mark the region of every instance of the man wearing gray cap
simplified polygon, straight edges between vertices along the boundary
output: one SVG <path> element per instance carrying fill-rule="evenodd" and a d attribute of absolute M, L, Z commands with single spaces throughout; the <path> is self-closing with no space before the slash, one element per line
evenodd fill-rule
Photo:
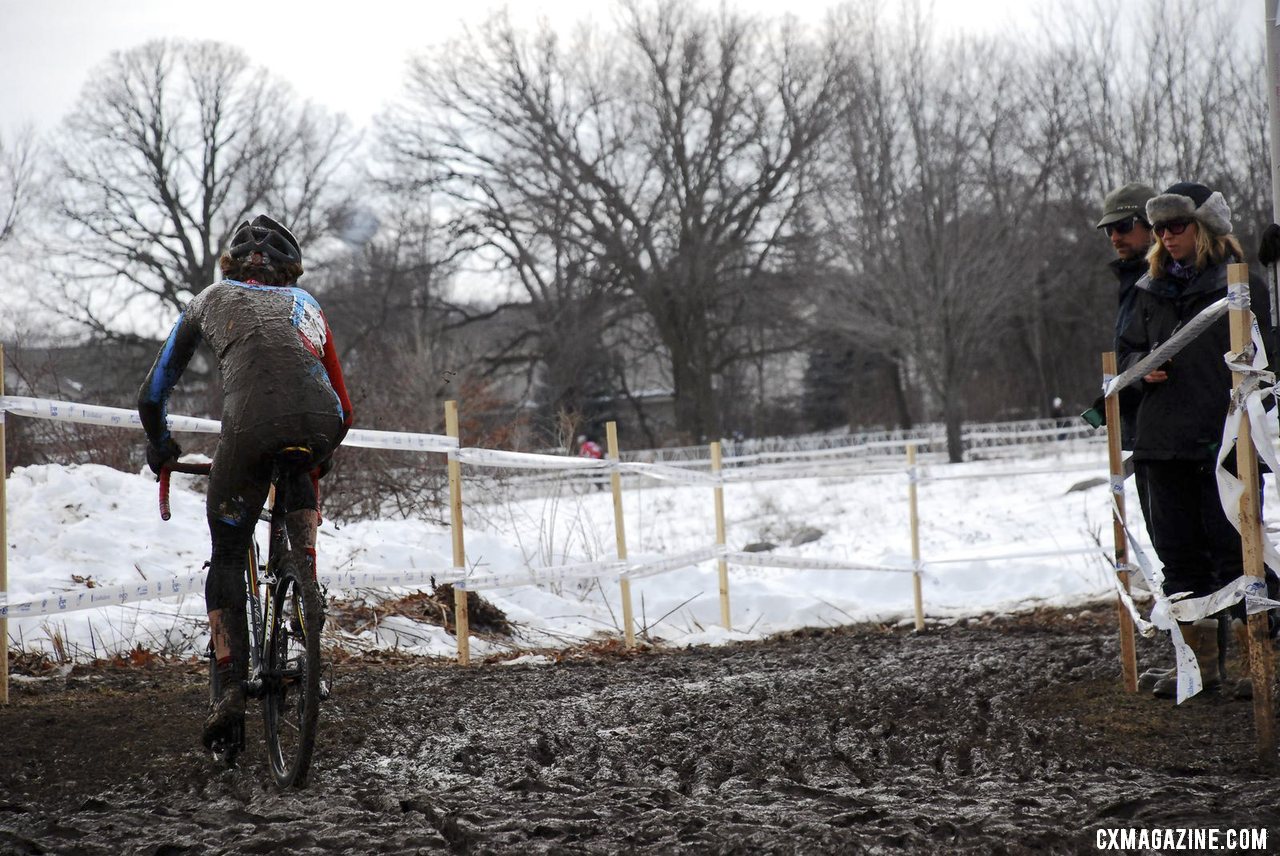
<path fill-rule="evenodd" d="M 1108 266 L 1119 281 L 1118 308 L 1115 324 L 1115 341 L 1117 351 L 1121 333 L 1129 323 L 1136 297 L 1135 284 L 1148 269 L 1146 256 L 1154 240 L 1145 210 L 1146 202 L 1157 194 L 1153 187 L 1137 182 L 1131 182 L 1113 190 L 1104 197 L 1102 216 L 1096 228 L 1105 232 L 1117 256 Z M 1136 410 L 1141 395 L 1135 389 L 1123 391 L 1120 396 L 1121 424 L 1121 445 L 1124 450 L 1132 450 L 1136 431 Z M 1100 396 L 1081 417 L 1095 427 L 1100 427 L 1105 419 L 1105 402 Z M 1145 518 L 1146 508 L 1145 491 L 1141 483 L 1137 489 Z"/>
<path fill-rule="evenodd" d="M 1118 257 L 1108 264 L 1119 281 L 1118 308 L 1115 331 L 1117 341 L 1126 326 L 1133 307 L 1135 295 L 1134 286 L 1148 268 L 1146 257 L 1154 239 L 1145 211 L 1147 201 L 1157 195 L 1153 187 L 1137 182 L 1131 182 L 1107 194 L 1103 202 L 1103 214 L 1096 228 L 1105 231 Z"/>

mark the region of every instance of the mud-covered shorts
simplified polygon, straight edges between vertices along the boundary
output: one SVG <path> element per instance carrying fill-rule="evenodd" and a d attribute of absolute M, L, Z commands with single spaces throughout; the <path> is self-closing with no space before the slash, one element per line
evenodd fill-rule
<path fill-rule="evenodd" d="M 244 583 L 244 559 L 251 544 L 256 524 L 270 488 L 274 456 L 288 446 L 306 446 L 312 450 L 312 466 L 286 473 L 277 501 L 285 512 L 317 508 L 317 499 L 310 473 L 312 469 L 330 457 L 341 437 L 342 423 L 338 415 L 306 413 L 224 430 L 219 439 L 210 475 L 206 507 L 212 546 L 211 562 L 206 584 L 206 604 L 208 611 L 229 607 L 243 608 L 246 593 Z"/>

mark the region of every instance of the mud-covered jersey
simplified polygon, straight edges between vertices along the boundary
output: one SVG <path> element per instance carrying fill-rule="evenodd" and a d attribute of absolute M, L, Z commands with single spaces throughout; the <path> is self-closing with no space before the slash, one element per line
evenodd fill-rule
<path fill-rule="evenodd" d="M 303 413 L 335 413 L 349 429 L 353 414 L 331 332 L 318 302 L 303 289 L 224 280 L 205 289 L 192 300 L 173 327 L 139 393 L 138 410 L 151 443 L 159 446 L 170 437 L 165 418 L 169 395 L 202 340 L 208 343 L 218 363 L 223 385 L 223 432 L 240 429 Z"/>

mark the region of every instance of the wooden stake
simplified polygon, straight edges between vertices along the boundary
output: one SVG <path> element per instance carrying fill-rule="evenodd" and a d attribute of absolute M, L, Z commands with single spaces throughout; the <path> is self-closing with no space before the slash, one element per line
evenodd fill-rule
<path fill-rule="evenodd" d="M 1116 512 L 1113 516 L 1113 541 L 1117 573 L 1121 584 L 1127 593 L 1130 589 L 1130 574 L 1128 570 L 1120 570 L 1128 567 L 1125 508 L 1124 469 L 1121 445 L 1121 424 L 1118 393 L 1105 399 L 1105 409 L 1111 489 L 1116 505 Z M 1126 691 L 1138 692 L 1135 631 L 1131 615 L 1122 598 L 1117 595 L 1117 606 L 1120 640 L 1122 675 Z M 1117 360 L 1115 352 L 1107 352 L 1102 355 L 1104 384 L 1117 374 Z"/>
<path fill-rule="evenodd" d="M 718 570 L 721 620 L 723 627 L 727 630 L 731 629 L 728 568 L 726 559 L 722 557 L 718 560 Z M 726 544 L 726 533 L 723 490 L 722 484 L 717 484 L 714 489 L 714 498 L 716 529 L 716 543 L 722 550 Z M 710 444 L 712 468 L 713 475 L 719 477 L 722 471 L 722 459 L 721 442 L 715 441 Z"/>
<path fill-rule="evenodd" d="M 615 469 L 610 476 L 614 513 L 617 558 L 624 563 L 627 558 L 627 551 L 621 489 L 620 473 Z M 629 648 L 635 648 L 635 637 L 633 611 L 629 579 L 624 574 L 619 580 L 622 603 L 625 645 Z M 608 458 L 613 461 L 620 461 L 616 422 L 611 421 L 606 424 Z"/>
<path fill-rule="evenodd" d="M 922 599 L 922 582 L 919 569 L 921 555 L 919 539 L 919 526 L 916 465 L 917 444 L 909 443 L 906 448 L 909 479 L 909 504 L 911 547 L 913 570 L 913 586 L 915 621 L 915 630 L 919 632 L 925 629 Z"/>
<path fill-rule="evenodd" d="M 453 563 L 455 569 L 464 572 L 466 567 L 462 507 L 460 465 L 455 455 L 450 455 L 447 466 L 450 500 Z M 455 626 L 458 662 L 463 665 L 469 665 L 469 619 L 465 583 L 460 580 L 454 584 L 455 614 Z M 446 432 L 451 438 L 460 439 L 457 403 L 454 399 L 445 402 Z"/>
<path fill-rule="evenodd" d="M 0 408 L 0 596 L 7 598 L 7 468 L 5 453 L 5 411 Z M 7 617 L 0 617 L 0 704 L 8 705 L 9 701 L 8 630 Z M 0 343 L 0 396 L 4 395 L 4 348 Z"/>
<path fill-rule="evenodd" d="M 1268 611 L 1248 615 L 1248 639 L 1250 672 L 1253 688 L 1253 704 L 1258 756 L 1265 761 L 1275 760 L 1275 742 L 1273 697 L 1274 665 L 1268 630 Z M 1236 446 L 1237 475 L 1245 487 L 1239 502 L 1238 522 L 1241 535 L 1244 572 L 1265 582 L 1259 501 L 1260 491 L 1256 451 L 1252 443 L 1250 424 L 1246 413 L 1241 421 Z M 1232 353 L 1241 354 L 1252 339 L 1253 314 L 1249 308 L 1248 266 L 1244 264 L 1228 265 L 1231 347 Z M 1245 380 L 1242 374 L 1233 372 L 1233 390 Z"/>

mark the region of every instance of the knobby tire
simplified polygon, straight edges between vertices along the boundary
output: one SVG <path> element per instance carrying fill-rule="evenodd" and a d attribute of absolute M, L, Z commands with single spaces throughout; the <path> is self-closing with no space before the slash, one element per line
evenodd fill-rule
<path fill-rule="evenodd" d="M 305 786 L 314 747 L 320 699 L 320 638 L 324 619 L 323 602 L 317 582 L 304 572 L 304 566 L 294 555 L 288 555 L 282 563 L 270 595 L 270 615 L 263 655 L 264 663 L 265 694 L 263 700 L 268 756 L 275 781 L 281 788 Z"/>

